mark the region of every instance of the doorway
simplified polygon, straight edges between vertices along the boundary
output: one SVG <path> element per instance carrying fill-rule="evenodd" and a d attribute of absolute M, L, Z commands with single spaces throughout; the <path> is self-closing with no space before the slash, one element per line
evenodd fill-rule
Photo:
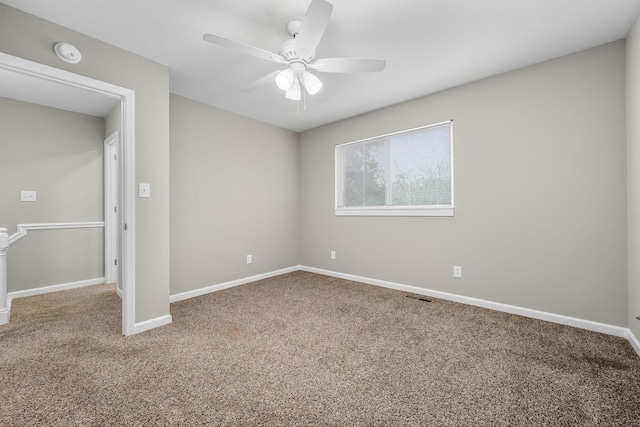
<path fill-rule="evenodd" d="M 137 332 L 135 322 L 135 220 L 134 103 L 134 92 L 128 89 L 0 52 L 0 71 L 5 82 L 11 81 L 6 90 L 14 92 L 11 97 L 33 103 L 47 105 L 44 100 L 38 100 L 39 96 L 44 95 L 59 100 L 80 100 L 79 104 L 94 106 L 105 100 L 118 102 L 120 108 L 121 128 L 115 145 L 117 152 L 115 167 L 115 195 L 117 210 L 112 226 L 116 249 L 118 266 L 116 276 L 122 299 L 122 335 L 131 335 Z M 105 265 L 105 277 L 108 271 Z"/>

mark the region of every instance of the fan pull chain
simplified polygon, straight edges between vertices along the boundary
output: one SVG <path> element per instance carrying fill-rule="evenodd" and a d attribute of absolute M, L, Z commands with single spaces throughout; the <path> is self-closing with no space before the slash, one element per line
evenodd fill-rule
<path fill-rule="evenodd" d="M 306 111 L 306 107 L 307 91 L 305 86 L 303 85 L 302 86 L 303 107 L 303 111 Z"/>
<path fill-rule="evenodd" d="M 299 75 L 296 74 L 296 78 L 298 83 L 298 87 L 300 92 L 298 98 L 296 102 L 297 110 L 297 115 L 300 115 L 300 100 L 303 95 L 304 97 L 304 88 L 302 87 L 302 83 L 300 78 Z"/>

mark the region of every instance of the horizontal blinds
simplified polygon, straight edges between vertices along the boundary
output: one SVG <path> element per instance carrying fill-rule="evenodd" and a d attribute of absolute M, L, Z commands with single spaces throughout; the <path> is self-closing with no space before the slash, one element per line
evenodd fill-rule
<path fill-rule="evenodd" d="M 451 122 L 445 123 L 348 144 L 337 147 L 337 207 L 416 206 L 439 206 L 452 204 Z"/>

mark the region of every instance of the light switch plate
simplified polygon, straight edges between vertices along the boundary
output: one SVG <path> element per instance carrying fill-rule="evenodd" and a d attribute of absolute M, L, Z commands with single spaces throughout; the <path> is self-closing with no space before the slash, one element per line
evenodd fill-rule
<path fill-rule="evenodd" d="M 21 201 L 26 202 L 36 202 L 37 200 L 37 196 L 36 191 L 21 191 Z"/>
<path fill-rule="evenodd" d="M 139 197 L 142 198 L 150 198 L 150 184 L 148 183 L 139 183 Z"/>

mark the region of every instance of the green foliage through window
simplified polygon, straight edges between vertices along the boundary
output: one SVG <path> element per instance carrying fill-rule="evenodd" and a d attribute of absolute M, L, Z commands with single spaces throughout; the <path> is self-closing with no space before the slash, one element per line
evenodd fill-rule
<path fill-rule="evenodd" d="M 394 207 L 427 207 L 452 206 L 452 152 L 451 121 L 421 128 L 342 145 L 336 147 L 337 187 L 337 208 Z"/>

